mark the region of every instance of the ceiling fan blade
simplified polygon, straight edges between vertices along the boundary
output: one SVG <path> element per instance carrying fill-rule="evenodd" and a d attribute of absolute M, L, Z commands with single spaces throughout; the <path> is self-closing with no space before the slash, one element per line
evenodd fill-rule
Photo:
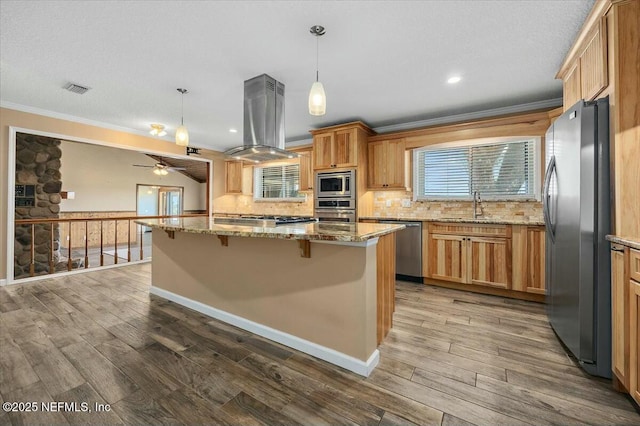
<path fill-rule="evenodd" d="M 152 168 L 157 167 L 155 166 L 145 165 L 135 164 L 131 166 L 137 167 L 141 167 Z"/>
<path fill-rule="evenodd" d="M 173 167 L 171 166 L 167 168 L 170 170 L 178 171 L 182 171 L 186 170 L 186 167 Z"/>

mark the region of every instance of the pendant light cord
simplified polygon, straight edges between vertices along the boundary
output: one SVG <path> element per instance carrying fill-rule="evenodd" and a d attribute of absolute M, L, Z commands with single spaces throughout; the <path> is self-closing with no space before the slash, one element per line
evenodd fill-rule
<path fill-rule="evenodd" d="M 320 81 L 319 80 L 319 37 L 320 36 L 316 35 L 316 82 Z"/>
<path fill-rule="evenodd" d="M 181 92 L 181 124 L 183 127 L 184 123 L 184 92 Z"/>

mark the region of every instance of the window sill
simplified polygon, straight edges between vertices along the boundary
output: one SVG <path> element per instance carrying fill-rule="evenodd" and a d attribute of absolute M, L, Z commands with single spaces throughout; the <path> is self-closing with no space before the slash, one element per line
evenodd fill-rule
<path fill-rule="evenodd" d="M 501 198 L 486 198 L 482 197 L 479 203 L 488 202 L 541 202 L 541 200 L 534 197 L 518 198 L 519 197 Z M 414 199 L 415 202 L 473 202 L 473 198 L 429 198 L 427 199 Z"/>

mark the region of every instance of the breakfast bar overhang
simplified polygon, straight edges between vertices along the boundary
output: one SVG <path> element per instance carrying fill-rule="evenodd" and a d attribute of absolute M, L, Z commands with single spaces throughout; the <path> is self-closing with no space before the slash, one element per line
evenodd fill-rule
<path fill-rule="evenodd" d="M 219 224 L 213 217 L 191 217 L 136 221 L 152 228 L 152 293 L 233 325 L 366 376 L 376 367 L 379 356 L 377 346 L 391 327 L 394 304 L 395 264 L 395 232 L 403 229 L 405 225 L 358 223 L 345 224 L 319 222 L 272 227 L 260 227 Z"/>

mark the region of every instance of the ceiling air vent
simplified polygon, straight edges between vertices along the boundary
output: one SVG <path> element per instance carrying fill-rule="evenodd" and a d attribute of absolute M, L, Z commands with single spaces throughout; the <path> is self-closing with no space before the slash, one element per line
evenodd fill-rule
<path fill-rule="evenodd" d="M 91 89 L 77 84 L 71 83 L 69 83 L 63 88 L 71 92 L 78 94 L 83 94 L 89 90 Z"/>

